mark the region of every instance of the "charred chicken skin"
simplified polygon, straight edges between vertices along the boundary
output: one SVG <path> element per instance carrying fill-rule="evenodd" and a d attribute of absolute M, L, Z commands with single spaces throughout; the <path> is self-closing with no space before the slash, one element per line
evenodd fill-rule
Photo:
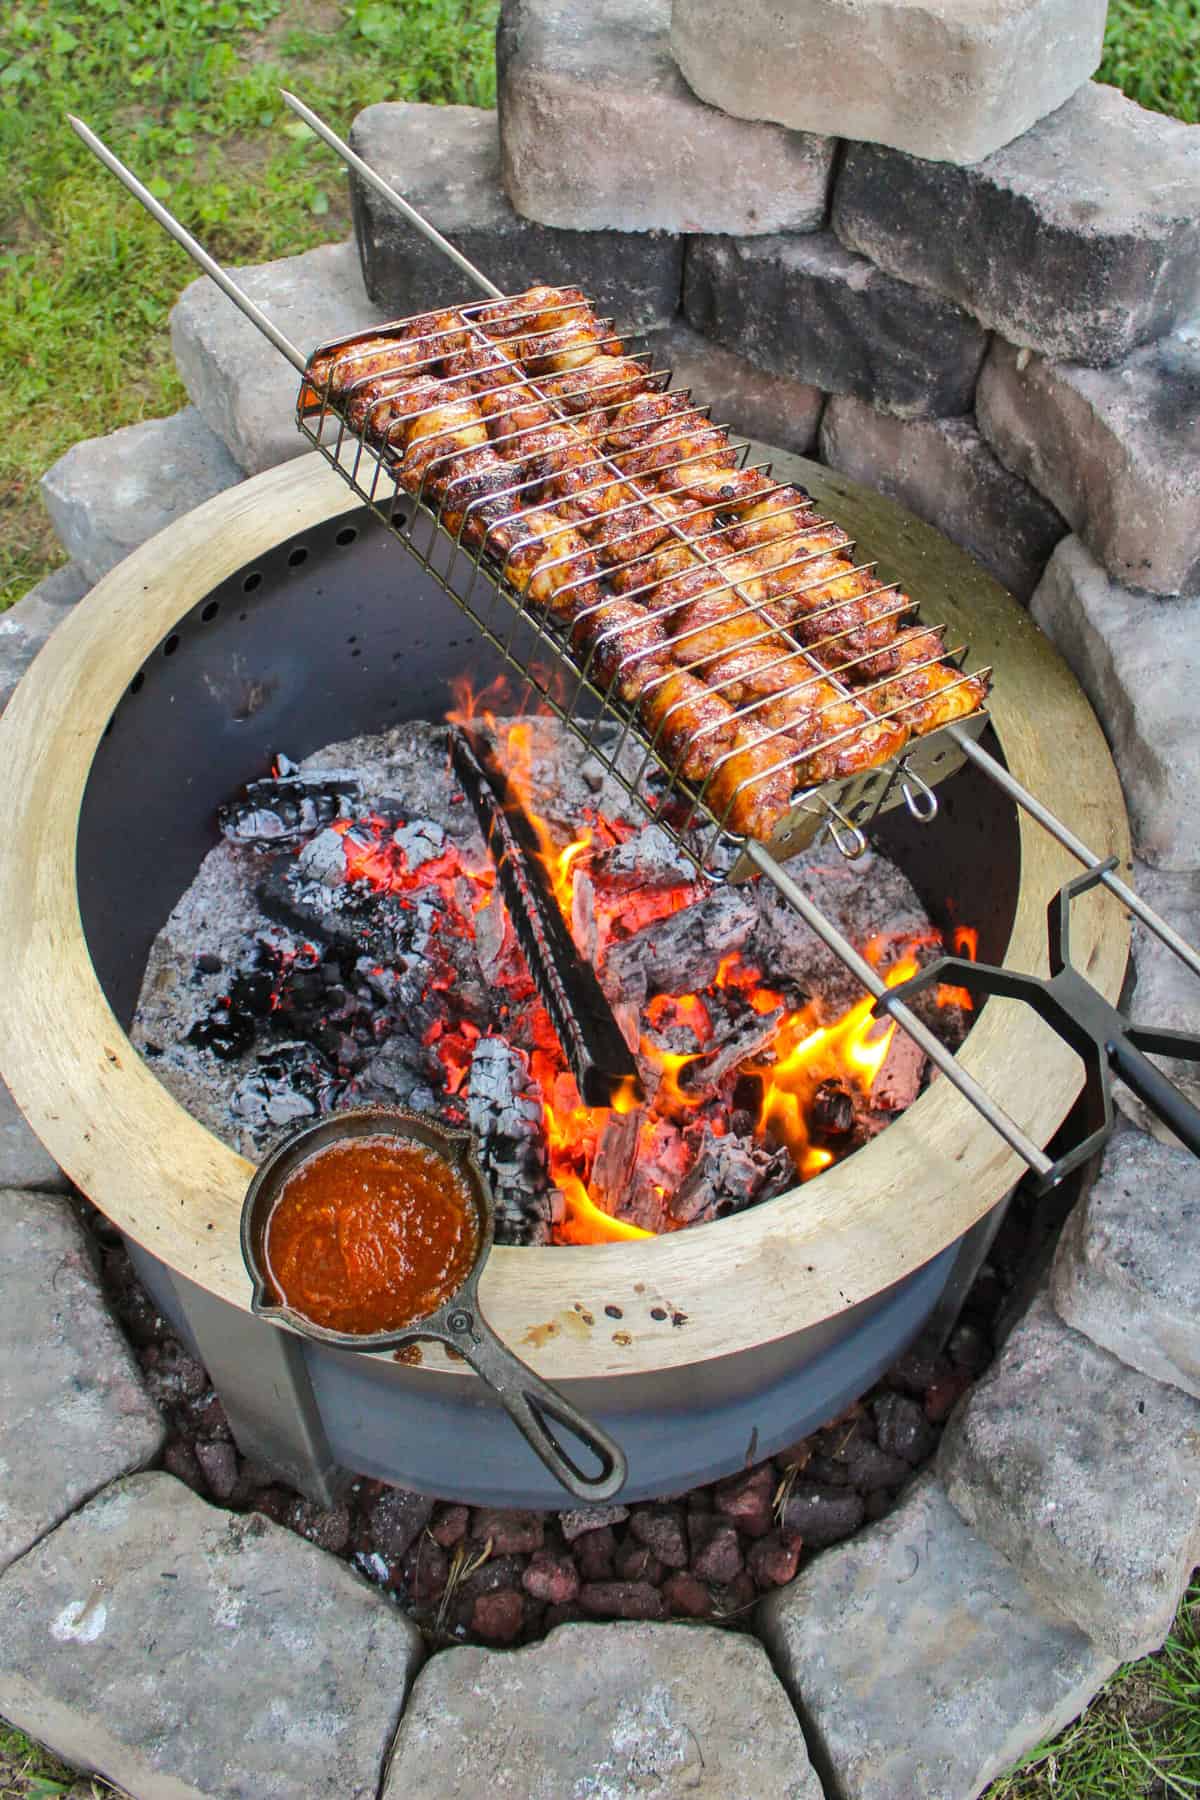
<path fill-rule="evenodd" d="M 738 835 L 768 839 L 802 790 L 869 769 L 897 756 L 909 738 L 975 712 L 986 697 L 986 682 L 948 664 L 939 633 L 909 622 L 915 609 L 909 597 L 856 556 L 847 534 L 819 513 L 807 493 L 741 462 L 726 434 L 689 395 L 662 391 L 578 289 L 535 286 L 519 296 L 429 314 L 323 349 L 310 361 L 304 391 L 389 455 L 401 485 L 437 509 L 440 522 L 460 546 L 481 557 L 529 605 L 558 620 L 587 678 L 635 709 L 651 745 L 672 774 L 694 785 L 716 818 Z"/>

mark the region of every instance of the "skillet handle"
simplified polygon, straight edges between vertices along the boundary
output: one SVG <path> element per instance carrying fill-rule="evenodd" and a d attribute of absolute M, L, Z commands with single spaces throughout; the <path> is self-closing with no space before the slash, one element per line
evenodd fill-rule
<path fill-rule="evenodd" d="M 611 1499 L 624 1485 L 628 1471 L 626 1455 L 612 1437 L 573 1407 L 558 1390 L 540 1378 L 498 1338 L 476 1307 L 456 1303 L 438 1320 L 445 1330 L 436 1334 L 460 1353 L 495 1394 L 539 1458 L 567 1491 L 586 1504 Z M 582 1470 L 556 1436 L 551 1423 L 564 1427 L 590 1451 L 600 1463 L 600 1472 L 591 1475 Z"/>

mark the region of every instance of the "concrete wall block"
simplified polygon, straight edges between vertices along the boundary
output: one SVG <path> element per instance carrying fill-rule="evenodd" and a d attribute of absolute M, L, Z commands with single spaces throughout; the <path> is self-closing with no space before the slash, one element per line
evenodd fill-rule
<path fill-rule="evenodd" d="M 89 582 L 95 582 L 150 537 L 242 478 L 242 470 L 196 408 L 188 407 L 171 417 L 140 422 L 101 437 L 77 442 L 42 476 L 41 493 L 57 535 Z"/>
<path fill-rule="evenodd" d="M 685 269 L 684 306 L 690 325 L 762 368 L 838 394 L 850 394 L 902 417 L 959 415 L 969 411 L 987 340 L 981 328 L 960 309 L 887 275 L 864 258 L 850 254 L 829 231 L 806 235 L 780 235 L 760 238 L 700 237 L 690 240 Z"/>
<path fill-rule="evenodd" d="M 1133 919 L 1131 1015 L 1135 1022 L 1150 1024 L 1162 1029 L 1186 1032 L 1200 1039 L 1200 981 L 1159 938 Z M 1135 861 L 1132 884 L 1145 901 L 1191 945 L 1200 945 L 1200 871 L 1163 871 Z M 1115 1088 L 1116 1103 L 1131 1120 L 1166 1144 L 1178 1142 L 1166 1126 L 1122 1083 Z M 1196 1108 L 1200 1108 L 1200 1063 L 1165 1056 L 1154 1060 Z"/>
<path fill-rule="evenodd" d="M 1064 654 L 1095 708 L 1110 743 L 1125 792 L 1137 855 L 1161 870 L 1194 870 L 1200 866 L 1200 735 L 1196 730 L 1196 695 L 1200 688 L 1200 600 L 1162 601 L 1121 587 L 1111 580 L 1077 537 L 1069 537 L 1057 546 L 1031 602 L 1031 613 Z"/>
<path fill-rule="evenodd" d="M 1073 1210 L 1059 1242 L 1052 1271 L 1051 1292 L 1055 1307 L 1066 1322 L 1135 1370 L 1200 1399 L 1200 1164 L 1189 1152 L 1157 1142 L 1129 1125 L 1122 1125 L 1106 1147 L 1095 1182 Z"/>
<path fill-rule="evenodd" d="M 784 376 L 765 373 L 751 362 L 724 349 L 681 322 L 652 339 L 655 366 L 673 369 L 673 390 L 691 389 L 699 403 L 711 402 L 711 417 L 721 424 L 728 424 L 734 436 L 743 435 L 803 456 L 814 450 L 826 397 L 820 389 Z"/>
<path fill-rule="evenodd" d="M 1200 594 L 1200 333 L 1173 336 L 1133 353 L 1120 367 L 1102 370 L 1044 360 L 995 339 L 981 375 L 977 405 L 980 427 L 1005 465 L 1026 479 L 1054 503 L 1117 582 L 1163 595 Z"/>
<path fill-rule="evenodd" d="M 536 282 L 579 285 L 600 308 L 626 326 L 666 323 L 678 309 L 683 254 L 682 239 L 668 232 L 640 230 L 621 232 L 552 229 L 517 214 L 502 185 L 496 112 L 464 107 L 383 103 L 369 107 L 356 118 L 349 137 L 353 148 L 448 237 L 485 275 L 506 292 L 518 292 Z M 355 223 L 367 291 L 388 316 L 397 317 L 479 296 L 465 276 L 368 187 L 352 179 Z"/>
<path fill-rule="evenodd" d="M 673 0 L 671 46 L 685 75 L 699 96 L 741 117 L 776 120 L 792 127 L 892 145 L 921 157 L 969 164 L 987 155 L 1063 103 L 1094 71 L 1100 60 L 1106 9 L 1103 0 L 987 0 L 966 8 L 954 0 L 793 0 L 785 7 L 767 0 Z"/>
<path fill-rule="evenodd" d="M 206 277 L 187 286 L 171 314 L 171 342 L 177 365 L 194 406 L 248 475 L 257 473 L 312 449 L 294 423 L 299 377 L 288 362 Z M 387 315 L 366 296 L 354 243 L 325 245 L 301 255 L 232 271 L 243 287 L 306 356 L 320 341 L 369 326 Z"/>
<path fill-rule="evenodd" d="M 10 608 L 0 614 L 0 714 L 4 711 L 19 681 L 54 629 L 90 588 L 91 582 L 78 564 L 71 562 L 47 575 Z M 39 1184 L 21 1180 L 6 1180 L 0 1174 L 0 1185 L 26 1186 Z M 0 1117 L 5 1102 L 0 1097 Z"/>
<path fill-rule="evenodd" d="M 100 1487 L 150 1462 L 162 1449 L 166 1434 L 162 1418 L 146 1392 L 130 1347 L 106 1309 L 82 1227 L 67 1200 L 46 1192 L 0 1188 L 0 1570 L 19 1557 Z"/>
<path fill-rule="evenodd" d="M 1054 358 L 1100 365 L 1118 361 L 1139 344 L 1165 334 L 1195 310 L 1200 282 L 1200 130 L 1134 104 L 1116 89 L 1091 82 L 1012 143 L 966 168 L 864 144 L 850 144 L 837 180 L 831 221 L 842 241 L 895 275 L 930 289 L 961 305 L 1008 340 Z M 847 137 L 868 136 L 845 127 Z"/>
<path fill-rule="evenodd" d="M 1068 532 L 1064 520 L 1033 488 L 1003 467 L 969 418 L 901 420 L 850 396 L 833 396 L 822 418 L 820 438 L 822 461 L 900 502 L 969 551 L 1018 598 L 1028 603 L 1055 545 Z"/>
<path fill-rule="evenodd" d="M 969 1800 L 1038 1742 L 1052 1736 L 1077 1715 L 1117 1664 L 1056 1609 L 1027 1590 L 1009 1563 L 963 1523 L 938 1481 L 927 1475 L 910 1488 L 895 1511 L 870 1530 L 818 1556 L 795 1581 L 761 1603 L 759 1628 L 800 1715 L 831 1800 Z"/>
<path fill-rule="evenodd" d="M 1127 1660 L 1158 1648 L 1169 1630 L 1187 1581 L 1200 1556 L 1200 1403 L 1128 1367 L 1064 1323 L 1043 1294 L 1011 1334 L 999 1357 L 952 1417 L 939 1448 L 937 1471 L 955 1508 L 973 1529 L 1007 1557 L 1035 1595 L 1060 1608 L 1108 1655 Z"/>
<path fill-rule="evenodd" d="M 0 1578 L 0 1713 L 79 1767 L 96 1770 L 142 1800 L 375 1800 L 404 1697 L 424 1653 L 416 1627 L 346 1565 L 260 1514 L 236 1515 L 209 1506 L 169 1475 L 151 1473 L 113 1484 Z"/>
<path fill-rule="evenodd" d="M 497 37 L 501 163 L 505 190 L 518 213 L 548 226 L 586 230 L 758 233 L 818 229 L 825 222 L 835 139 L 735 118 L 699 101 L 680 73 L 668 46 L 671 0 L 504 0 Z"/>

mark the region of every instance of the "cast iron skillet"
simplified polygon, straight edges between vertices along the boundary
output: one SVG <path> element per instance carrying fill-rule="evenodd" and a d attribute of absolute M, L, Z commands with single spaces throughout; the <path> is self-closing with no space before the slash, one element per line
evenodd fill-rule
<path fill-rule="evenodd" d="M 494 1238 L 494 1198 L 474 1155 L 469 1134 L 450 1132 L 420 1116 L 398 1111 L 365 1108 L 339 1112 L 300 1129 L 267 1157 L 252 1179 L 243 1203 L 240 1247 L 253 1284 L 252 1311 L 265 1318 L 282 1322 L 309 1339 L 358 1353 L 388 1351 L 422 1338 L 436 1340 L 460 1353 L 496 1395 L 542 1462 L 573 1496 L 592 1503 L 615 1496 L 627 1479 L 626 1455 L 606 1431 L 583 1416 L 556 1389 L 541 1379 L 497 1337 L 482 1315 L 476 1288 Z M 277 1297 L 270 1282 L 265 1247 L 269 1217 L 285 1182 L 300 1164 L 332 1143 L 359 1137 L 396 1137 L 418 1143 L 457 1167 L 470 1187 L 478 1213 L 479 1241 L 474 1263 L 460 1287 L 433 1312 L 396 1331 L 372 1334 L 343 1333 L 313 1323 Z M 550 1420 L 570 1430 L 600 1461 L 599 1473 L 590 1475 L 581 1470 L 553 1433 Z"/>

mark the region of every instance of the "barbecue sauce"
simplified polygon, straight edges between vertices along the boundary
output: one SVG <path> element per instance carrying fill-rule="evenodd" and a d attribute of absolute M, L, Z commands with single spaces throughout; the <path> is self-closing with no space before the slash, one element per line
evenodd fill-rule
<path fill-rule="evenodd" d="M 421 1144 L 381 1135 L 331 1144 L 300 1164 L 286 1180 L 268 1219 L 265 1248 L 268 1274 L 281 1300 L 311 1323 L 331 1330 L 362 1335 L 398 1330 L 431 1314 L 459 1289 L 475 1262 L 480 1240 L 480 1218 L 473 1191 L 458 1165 Z"/>

